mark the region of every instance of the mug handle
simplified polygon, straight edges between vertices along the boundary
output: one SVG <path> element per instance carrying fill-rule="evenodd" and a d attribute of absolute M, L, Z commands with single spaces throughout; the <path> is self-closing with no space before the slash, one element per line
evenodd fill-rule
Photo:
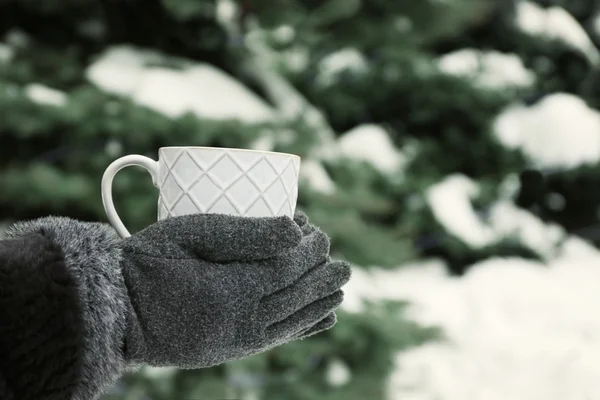
<path fill-rule="evenodd" d="M 156 187 L 158 180 L 159 163 L 148 157 L 134 154 L 122 157 L 114 161 L 108 166 L 103 175 L 101 186 L 102 199 L 108 220 L 122 238 L 126 238 L 131 236 L 118 215 L 113 203 L 112 192 L 112 183 L 114 178 L 118 171 L 128 166 L 140 166 L 146 169 L 151 175 L 153 183 Z"/>

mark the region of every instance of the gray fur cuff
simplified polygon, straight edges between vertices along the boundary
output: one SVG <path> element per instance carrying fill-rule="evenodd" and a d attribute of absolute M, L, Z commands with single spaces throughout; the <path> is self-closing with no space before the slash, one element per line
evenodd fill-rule
<path fill-rule="evenodd" d="M 5 237 L 17 237 L 37 233 L 42 234 L 59 246 L 63 253 L 66 265 L 75 281 L 82 309 L 85 335 L 82 368 L 74 400 L 95 400 L 107 389 L 116 382 L 126 368 L 122 352 L 126 328 L 127 297 L 126 290 L 120 268 L 121 252 L 118 246 L 120 240 L 115 231 L 105 223 L 83 222 L 68 218 L 52 216 L 15 224 L 6 232 Z"/>

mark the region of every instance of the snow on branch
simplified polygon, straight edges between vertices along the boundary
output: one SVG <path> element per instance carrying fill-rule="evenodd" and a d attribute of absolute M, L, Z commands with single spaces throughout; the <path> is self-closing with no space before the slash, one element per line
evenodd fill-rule
<path fill-rule="evenodd" d="M 552 39 L 557 39 L 566 43 L 583 52 L 594 66 L 600 64 L 600 53 L 585 30 L 575 18 L 562 7 L 555 6 L 545 9 L 538 5 L 529 1 L 520 1 L 517 6 L 516 23 L 525 32 L 532 35 L 543 36 Z"/>

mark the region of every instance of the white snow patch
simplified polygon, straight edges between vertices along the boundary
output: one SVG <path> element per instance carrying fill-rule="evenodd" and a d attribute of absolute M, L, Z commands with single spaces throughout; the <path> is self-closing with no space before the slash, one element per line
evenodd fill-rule
<path fill-rule="evenodd" d="M 410 299 L 411 303 L 406 311 L 407 317 L 427 326 L 439 324 L 439 316 L 436 308 L 441 300 L 445 302 L 443 308 L 452 315 L 451 322 L 457 325 L 451 328 L 448 323 L 443 328 L 458 333 L 463 332 L 468 321 L 468 308 L 463 299 L 457 291 L 460 279 L 447 276 L 445 264 L 439 260 L 426 260 L 411 264 L 403 265 L 394 270 L 371 268 L 367 270 L 360 268 L 353 268 L 352 278 L 344 288 L 345 296 L 341 306 L 346 312 L 356 313 L 365 312 L 365 302 L 383 299 L 403 301 Z M 419 303 L 412 301 L 413 298 L 419 298 Z M 457 316 L 464 313 L 462 320 Z M 443 292 L 436 293 L 437 289 Z"/>
<path fill-rule="evenodd" d="M 273 151 L 273 150 L 275 146 L 275 140 L 273 136 L 271 135 L 265 135 L 260 137 L 250 144 L 250 149 L 264 151 Z"/>
<path fill-rule="evenodd" d="M 537 4 L 527 1 L 520 1 L 517 6 L 516 23 L 527 34 L 544 36 L 548 38 L 561 40 L 566 43 L 583 52 L 591 62 L 596 63 L 600 62 L 600 53 L 585 30 L 574 17 L 563 8 L 558 6 L 553 6 L 545 9 Z"/>
<path fill-rule="evenodd" d="M 104 149 L 107 155 L 108 155 L 113 158 L 117 158 L 123 154 L 123 145 L 121 141 L 114 139 L 110 139 L 106 144 Z"/>
<path fill-rule="evenodd" d="M 211 103 L 209 98 L 202 96 L 192 100 L 193 94 L 190 92 L 189 79 L 183 76 L 181 72 L 163 68 L 154 68 L 141 72 L 143 75 L 139 86 L 131 94 L 132 99 L 137 103 L 148 107 L 171 117 L 178 117 L 187 112 L 192 111 L 191 108 L 199 104 L 193 100 L 199 101 L 201 107 L 208 105 L 210 112 L 205 112 L 205 115 L 214 113 L 213 107 L 219 108 L 218 102 Z"/>
<path fill-rule="evenodd" d="M 171 117 L 178 117 L 189 112 L 203 118 L 222 120 L 235 119 L 251 123 L 258 123 L 274 119 L 274 110 L 263 100 L 229 75 L 210 64 L 202 63 L 189 63 L 180 70 L 147 65 L 149 61 L 160 59 L 160 54 L 140 51 L 130 47 L 123 46 L 110 49 L 87 69 L 87 77 L 91 82 L 107 92 L 131 98 L 139 104 Z"/>
<path fill-rule="evenodd" d="M 413 25 L 414 25 L 412 20 L 407 16 L 403 15 L 400 15 L 394 18 L 394 20 L 393 25 L 396 30 L 402 33 L 406 33 L 413 29 Z"/>
<path fill-rule="evenodd" d="M 335 184 L 323 166 L 319 161 L 309 159 L 307 160 L 303 160 L 300 172 L 301 178 L 307 181 L 308 185 L 313 189 L 321 193 L 330 194 L 335 191 Z"/>
<path fill-rule="evenodd" d="M 430 187 L 426 193 L 426 198 L 432 212 L 437 221 L 451 234 L 457 237 L 465 243 L 474 248 L 484 247 L 492 243 L 496 238 L 496 236 L 490 227 L 480 220 L 479 216 L 475 212 L 470 200 L 479 194 L 479 188 L 474 181 L 463 175 L 455 174 L 449 176 L 442 181 Z"/>
<path fill-rule="evenodd" d="M 520 178 L 518 174 L 514 173 L 506 175 L 503 180 L 499 183 L 498 190 L 498 194 L 499 198 L 504 199 L 510 199 L 515 197 L 519 192 L 521 188 Z"/>
<path fill-rule="evenodd" d="M 368 68 L 368 64 L 363 54 L 358 50 L 354 48 L 345 48 L 328 55 L 322 59 L 319 66 L 319 72 L 316 81 L 323 85 L 328 85 L 335 82 L 338 74 L 344 71 L 349 71 L 355 73 L 364 73 Z"/>
<path fill-rule="evenodd" d="M 473 248 L 479 248 L 499 242 L 504 239 L 517 239 L 521 245 L 534 251 L 543 258 L 548 259 L 556 257 L 556 248 L 567 236 L 563 228 L 555 224 L 545 223 L 531 213 L 518 207 L 509 199 L 502 199 L 498 200 L 490 206 L 488 219 L 484 221 L 476 212 L 470 200 L 479 193 L 479 188 L 476 182 L 463 175 L 455 174 L 430 187 L 426 193 L 427 202 L 436 220 L 444 227 L 446 231 Z"/>
<path fill-rule="evenodd" d="M 285 51 L 280 54 L 281 58 L 281 62 L 285 65 L 285 68 L 289 71 L 296 73 L 306 70 L 309 64 L 310 60 L 310 53 L 309 49 L 304 46 L 296 46 Z"/>
<path fill-rule="evenodd" d="M 600 371 L 597 367 L 597 359 L 600 354 L 600 322 L 590 310 L 600 303 L 600 257 L 597 252 L 594 260 L 576 263 L 568 259 L 544 265 L 519 259 L 493 259 L 476 265 L 464 278 L 441 281 L 437 278 L 431 279 L 440 287 L 422 286 L 420 291 L 415 288 L 410 295 L 410 300 L 428 310 L 426 322 L 436 321 L 449 337 L 447 342 L 428 344 L 398 355 L 396 369 L 390 380 L 388 399 L 404 399 L 410 394 L 446 400 L 472 399 L 539 400 L 571 400 L 600 397 Z M 458 302 L 465 308 L 458 310 L 446 306 L 446 301 Z M 427 290 L 434 290 L 437 298 L 434 304 Z"/>
<path fill-rule="evenodd" d="M 401 152 L 396 149 L 387 132 L 380 126 L 373 124 L 364 124 L 356 127 L 342 135 L 337 142 L 337 147 L 340 154 L 345 157 L 368 162 L 384 173 L 397 173 L 399 169 L 404 164 L 405 160 Z"/>
<path fill-rule="evenodd" d="M 86 73 L 86 78 L 103 90 L 115 94 L 123 96 L 130 96 L 141 83 L 144 66 L 152 56 L 149 52 L 142 51 L 126 46 L 118 46 L 108 50 L 98 59 L 87 68 Z"/>
<path fill-rule="evenodd" d="M 17 29 L 10 29 L 6 34 L 4 38 L 8 45 L 14 48 L 23 48 L 28 46 L 31 42 L 31 37 L 25 32 L 21 30 Z"/>
<path fill-rule="evenodd" d="M 217 21 L 219 21 L 222 25 L 227 26 L 233 23 L 239 14 L 239 10 L 237 5 L 234 0 L 218 0 L 216 4 L 216 9 L 215 13 Z"/>
<path fill-rule="evenodd" d="M 597 260 L 599 250 L 586 240 L 576 236 L 569 236 L 563 243 L 557 255 L 557 260 L 569 260 L 575 262 L 585 261 L 584 262 Z"/>
<path fill-rule="evenodd" d="M 395 270 L 374 269 L 369 271 L 355 269 L 351 280 L 345 288 L 346 297 L 342 307 L 349 312 L 364 311 L 364 302 L 385 299 L 409 301 L 407 317 L 424 326 L 438 326 L 447 338 L 397 354 L 395 369 L 389 380 L 387 399 L 392 400 L 421 399 L 460 400 L 468 399 L 537 400 L 571 400 L 600 397 L 600 371 L 597 367 L 597 360 L 600 355 L 600 319 L 591 311 L 600 308 L 600 253 L 593 245 L 578 237 L 568 236 L 561 227 L 545 223 L 503 198 L 491 207 L 489 222 L 483 225 L 463 202 L 475 192 L 474 183 L 464 176 L 456 175 L 447 178 L 433 188 L 440 200 L 431 202 L 444 213 L 453 214 L 453 207 L 443 207 L 442 196 L 459 205 L 456 220 L 445 214 L 439 218 L 445 225 L 468 239 L 474 231 L 480 231 L 495 240 L 504 237 L 514 237 L 546 257 L 544 262 L 516 258 L 492 258 L 473 265 L 463 277 L 449 277 L 443 264 L 438 261 L 402 266 Z"/>
<path fill-rule="evenodd" d="M 289 25 L 282 25 L 273 30 L 274 39 L 275 38 L 278 42 L 283 43 L 287 43 L 293 40 L 295 36 L 296 33 L 294 28 Z"/>
<path fill-rule="evenodd" d="M 560 225 L 545 223 L 528 211 L 520 208 L 510 201 L 499 201 L 491 207 L 489 220 L 488 223 L 494 231 L 497 239 L 504 238 L 515 238 L 523 245 L 535 251 L 541 256 L 547 259 L 555 256 L 556 249 L 560 242 L 566 238 L 566 233 Z"/>
<path fill-rule="evenodd" d="M 337 359 L 333 359 L 328 365 L 326 371 L 326 380 L 330 386 L 335 387 L 341 387 L 347 384 L 351 379 L 352 374 L 349 368 L 343 361 Z"/>
<path fill-rule="evenodd" d="M 520 58 L 515 54 L 506 54 L 495 51 L 481 51 L 476 49 L 466 48 L 445 55 L 439 58 L 438 63 L 439 68 L 444 72 L 448 74 L 473 79 L 475 83 L 484 88 L 491 89 L 502 89 L 508 87 L 526 87 L 532 85 L 535 81 L 535 74 L 526 68 Z"/>
<path fill-rule="evenodd" d="M 409 302 L 409 318 L 425 326 L 439 326 L 447 338 L 397 354 L 396 367 L 389 380 L 387 399 L 392 400 L 420 399 L 461 400 L 467 399 L 522 400 L 568 400 L 600 398 L 600 369 L 596 366 L 600 352 L 600 320 L 592 310 L 600 308 L 600 253 L 590 245 L 577 238 L 569 238 L 568 251 L 550 262 L 542 263 L 515 258 L 494 258 L 476 264 L 462 277 L 450 277 L 443 270 L 443 266 L 434 264 L 402 266 L 395 270 L 376 269 L 369 271 L 355 269 L 351 282 L 345 287 L 346 299 L 341 306 L 348 312 L 362 312 L 361 301 L 383 299 L 404 300 Z"/>
<path fill-rule="evenodd" d="M 297 132 L 289 129 L 276 129 L 266 128 L 261 133 L 257 139 L 250 143 L 249 148 L 254 150 L 267 151 L 274 151 L 277 145 L 289 146 L 294 142 L 297 136 Z"/>
<path fill-rule="evenodd" d="M 65 106 L 68 102 L 68 98 L 67 94 L 63 92 L 49 87 L 41 84 L 33 83 L 35 84 L 28 84 L 25 88 L 25 93 L 28 98 L 32 101 L 41 104 L 49 105 L 54 106 Z"/>
<path fill-rule="evenodd" d="M 574 95 L 566 93 L 557 93 L 546 97 L 533 106 L 515 105 L 509 107 L 496 118 L 494 125 L 494 132 L 498 139 L 506 146 L 510 148 L 519 148 L 528 156 L 536 167 L 543 168 L 572 168 L 588 163 L 597 163 L 600 159 L 600 113 L 590 107 L 580 98 Z"/>

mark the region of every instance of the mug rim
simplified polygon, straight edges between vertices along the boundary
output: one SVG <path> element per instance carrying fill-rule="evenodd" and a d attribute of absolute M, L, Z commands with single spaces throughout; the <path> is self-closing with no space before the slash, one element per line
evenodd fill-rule
<path fill-rule="evenodd" d="M 232 148 L 220 147 L 198 146 L 165 146 L 159 148 L 159 151 L 165 149 L 213 149 L 232 151 L 243 152 L 268 154 L 272 154 L 288 156 L 297 158 L 301 160 L 300 156 L 295 154 L 280 152 L 268 151 L 248 149 Z"/>

